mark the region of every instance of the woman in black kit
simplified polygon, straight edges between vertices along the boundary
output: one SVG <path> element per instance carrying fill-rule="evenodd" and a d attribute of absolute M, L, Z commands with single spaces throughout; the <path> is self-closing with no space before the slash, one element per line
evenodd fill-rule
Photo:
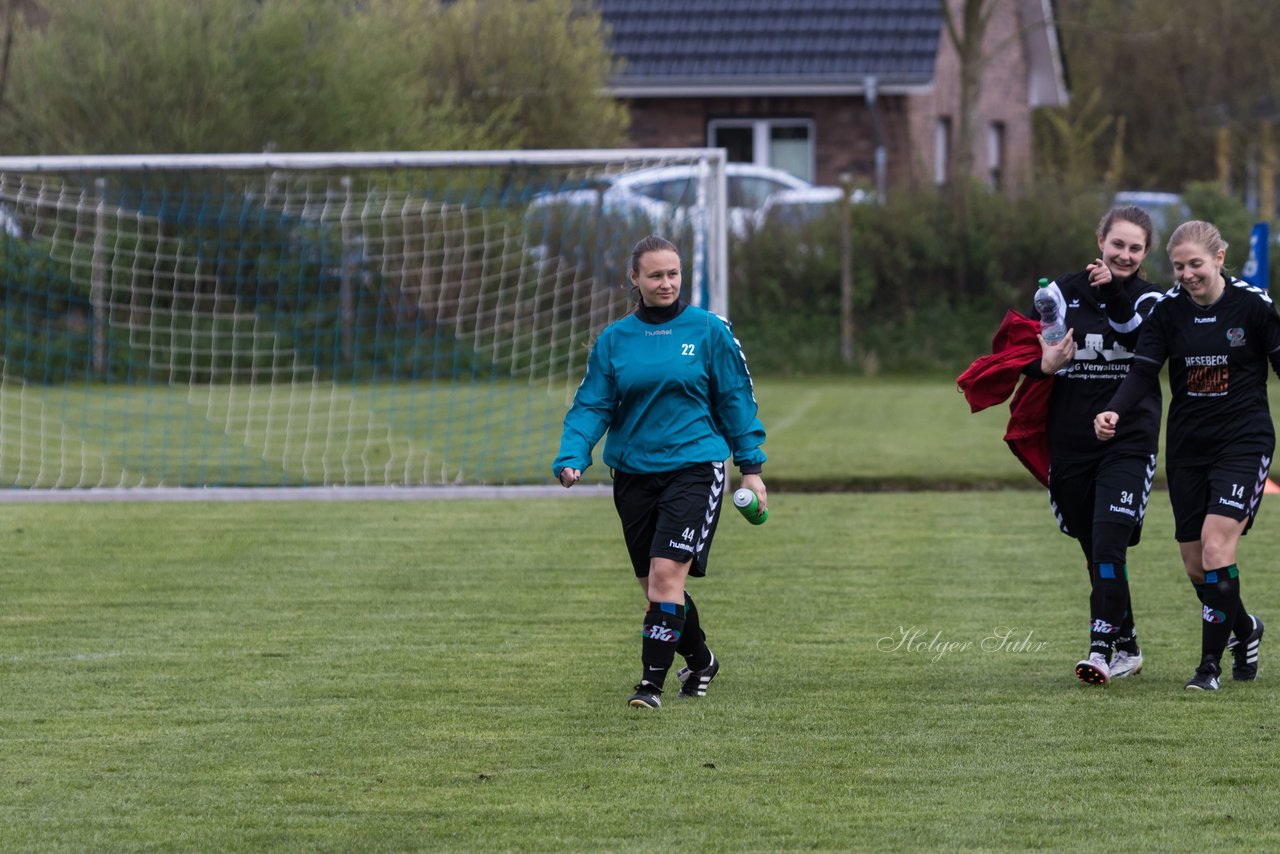
<path fill-rule="evenodd" d="M 1141 672 L 1144 660 L 1137 640 L 1128 584 L 1127 549 L 1138 542 L 1155 469 L 1161 406 L 1158 385 L 1145 390 L 1115 442 L 1101 443 L 1094 434 L 1091 418 L 1128 376 L 1139 331 L 1161 290 L 1141 277 L 1141 265 L 1153 243 L 1153 221 L 1141 207 L 1127 206 L 1110 209 L 1096 231 L 1100 256 L 1081 271 L 1060 277 L 1048 286 L 1069 331 L 1057 344 L 1041 339 L 1042 359 L 1027 365 L 1023 372 L 1033 377 L 1055 376 L 1049 407 L 1048 432 L 1050 451 L 1049 494 L 1061 531 L 1078 540 L 1087 560 L 1091 585 L 1089 654 L 1075 666 L 1076 677 L 1085 683 L 1100 685 Z"/>
<path fill-rule="evenodd" d="M 1185 569 L 1201 603 L 1202 648 L 1200 664 L 1185 687 L 1191 690 L 1218 690 L 1223 652 L 1232 651 L 1234 680 L 1250 681 L 1256 678 L 1263 623 L 1241 603 L 1237 546 L 1257 514 L 1276 441 L 1266 393 L 1267 365 L 1280 374 L 1280 317 L 1267 293 L 1223 274 L 1227 245 L 1214 225 L 1193 220 L 1176 228 L 1167 247 L 1178 285 L 1159 299 L 1141 333 L 1130 376 L 1094 420 L 1096 436 L 1111 442 L 1133 416 L 1134 406 L 1157 384 L 1160 367 L 1168 361 L 1171 396 L 1167 430 L 1166 464 L 1177 539 Z"/>

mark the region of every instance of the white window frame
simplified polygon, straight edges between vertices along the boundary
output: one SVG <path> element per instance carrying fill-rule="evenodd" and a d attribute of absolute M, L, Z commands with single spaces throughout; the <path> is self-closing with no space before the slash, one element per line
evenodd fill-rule
<path fill-rule="evenodd" d="M 1003 121 L 992 121 L 988 127 L 988 176 L 989 184 L 992 189 L 1001 189 L 1005 168 L 1005 160 L 1006 138 L 1007 134 L 1006 125 Z"/>
<path fill-rule="evenodd" d="M 707 128 L 708 145 L 714 145 L 716 131 L 722 128 L 750 128 L 752 132 L 753 161 L 755 165 L 778 168 L 769 161 L 771 130 L 776 127 L 802 127 L 806 129 L 808 138 L 808 176 L 798 176 L 814 184 L 816 176 L 816 127 L 813 119 L 793 118 L 757 118 L 753 119 L 733 118 L 710 119 Z"/>
<path fill-rule="evenodd" d="M 935 126 L 934 137 L 934 180 L 936 185 L 943 185 L 947 183 L 950 158 L 951 134 L 951 116 L 938 116 Z"/>

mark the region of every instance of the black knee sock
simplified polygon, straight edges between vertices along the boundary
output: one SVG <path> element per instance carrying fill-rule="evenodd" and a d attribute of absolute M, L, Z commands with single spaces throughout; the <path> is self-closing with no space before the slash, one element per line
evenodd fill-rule
<path fill-rule="evenodd" d="M 1240 609 L 1238 567 L 1234 564 L 1229 566 L 1205 571 L 1205 577 L 1202 614 L 1202 655 L 1220 659 Z"/>
<path fill-rule="evenodd" d="M 1090 637 L 1090 653 L 1102 653 L 1108 660 L 1120 634 L 1128 602 L 1126 565 L 1100 561 L 1093 566 L 1090 605 L 1091 616 Z"/>
<path fill-rule="evenodd" d="M 1133 615 L 1126 556 L 1134 531 L 1131 525 L 1114 522 L 1095 522 L 1090 536 L 1090 572 L 1091 590 L 1096 590 L 1097 567 L 1107 564 L 1114 564 L 1114 579 L 1102 579 L 1103 586 L 1109 588 L 1105 593 L 1104 611 L 1092 613 L 1094 620 L 1099 619 L 1116 626 L 1118 630 L 1114 639 L 1115 648 L 1135 655 L 1139 652 Z"/>
<path fill-rule="evenodd" d="M 701 628 L 698 610 L 690 595 L 685 592 L 685 626 L 675 650 L 684 658 L 689 669 L 695 671 L 704 669 L 710 665 L 713 656 L 706 644 L 705 633 Z"/>
<path fill-rule="evenodd" d="M 1123 604 L 1123 614 L 1118 635 L 1115 642 L 1115 648 L 1133 655 L 1139 654 L 1140 648 L 1137 638 L 1135 622 L 1132 609 L 1132 597 L 1128 582 L 1128 573 L 1127 564 L 1121 563 L 1121 569 L 1124 577 Z"/>
<path fill-rule="evenodd" d="M 1237 589 L 1237 595 L 1238 611 L 1232 629 L 1233 634 L 1239 639 L 1243 640 L 1249 637 L 1253 630 L 1254 625 L 1250 614 L 1240 598 Z"/>
<path fill-rule="evenodd" d="M 650 608 L 645 614 L 642 637 L 642 679 L 662 689 L 666 675 L 674 659 L 676 649 L 685 628 L 685 608 L 684 604 L 650 602 Z"/>
<path fill-rule="evenodd" d="M 1133 618 L 1130 604 L 1126 610 L 1122 620 L 1119 634 L 1116 640 L 1116 649 L 1124 651 L 1132 655 L 1137 655 L 1140 651 L 1140 646 L 1137 639 L 1135 622 Z"/>

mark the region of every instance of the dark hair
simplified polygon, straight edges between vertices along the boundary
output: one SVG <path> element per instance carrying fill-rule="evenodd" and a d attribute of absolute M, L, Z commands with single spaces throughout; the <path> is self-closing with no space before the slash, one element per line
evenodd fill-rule
<path fill-rule="evenodd" d="M 1133 205 L 1112 207 L 1103 217 L 1098 226 L 1096 234 L 1099 240 L 1104 239 L 1106 235 L 1118 221 L 1126 221 L 1132 223 L 1142 229 L 1145 235 L 1145 248 L 1149 253 L 1155 240 L 1155 230 L 1152 218 L 1143 208 Z"/>
<path fill-rule="evenodd" d="M 655 251 L 672 251 L 679 255 L 679 250 L 673 243 L 657 235 L 652 234 L 638 241 L 633 248 L 631 256 L 631 270 L 632 274 L 638 274 L 640 258 L 647 253 Z"/>

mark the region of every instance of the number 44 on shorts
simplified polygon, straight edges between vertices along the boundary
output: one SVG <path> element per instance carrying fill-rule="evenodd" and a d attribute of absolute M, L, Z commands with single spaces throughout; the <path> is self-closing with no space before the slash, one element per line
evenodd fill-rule
<path fill-rule="evenodd" d="M 692 542 L 696 536 L 695 529 L 691 527 L 686 527 L 682 533 L 681 537 L 686 542 Z"/>

